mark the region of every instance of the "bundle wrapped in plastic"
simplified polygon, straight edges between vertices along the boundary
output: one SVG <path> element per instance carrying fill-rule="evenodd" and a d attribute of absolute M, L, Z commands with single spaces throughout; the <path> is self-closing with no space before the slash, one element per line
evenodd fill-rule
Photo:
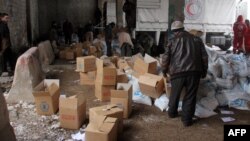
<path fill-rule="evenodd" d="M 198 100 L 204 97 L 211 97 L 215 96 L 216 92 L 217 86 L 215 83 L 207 81 L 208 82 L 200 83 L 197 93 L 197 100 Z"/>
<path fill-rule="evenodd" d="M 248 77 L 244 78 L 239 78 L 239 80 L 241 87 L 245 93 L 249 94 L 250 96 L 250 78 Z"/>
<path fill-rule="evenodd" d="M 201 105 L 200 104 L 196 104 L 195 116 L 202 118 L 205 118 L 213 116 L 217 114 L 217 113 L 214 112 L 214 111 L 207 109 Z"/>
<path fill-rule="evenodd" d="M 155 100 L 154 105 L 159 108 L 162 112 L 168 108 L 169 99 L 166 94 L 163 94 L 163 95 Z"/>
<path fill-rule="evenodd" d="M 215 79 L 217 85 L 222 88 L 229 89 L 233 89 L 236 83 L 237 83 L 237 79 L 233 77 L 233 78 L 226 79 L 218 78 Z"/>

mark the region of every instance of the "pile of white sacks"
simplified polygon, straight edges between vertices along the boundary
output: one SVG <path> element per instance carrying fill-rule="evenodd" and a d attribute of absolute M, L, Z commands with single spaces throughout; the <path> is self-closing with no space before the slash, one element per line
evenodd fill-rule
<path fill-rule="evenodd" d="M 208 73 L 206 78 L 201 80 L 197 95 L 197 101 L 195 115 L 201 118 L 209 117 L 218 114 L 214 110 L 219 106 L 227 106 L 242 110 L 249 110 L 247 103 L 250 99 L 250 56 L 246 56 L 242 54 L 228 54 L 224 51 L 220 51 L 217 47 L 206 47 L 207 52 L 209 57 L 209 64 Z M 146 104 L 151 106 L 153 104 L 151 98 L 142 94 L 139 87 L 138 83 L 138 79 L 130 75 L 128 75 L 130 79 L 129 83 L 133 84 L 133 101 L 136 103 Z M 162 96 L 154 101 L 154 105 L 162 111 L 167 111 L 169 99 L 165 93 Z M 179 110 L 181 110 L 182 103 L 180 100 L 179 106 Z"/>

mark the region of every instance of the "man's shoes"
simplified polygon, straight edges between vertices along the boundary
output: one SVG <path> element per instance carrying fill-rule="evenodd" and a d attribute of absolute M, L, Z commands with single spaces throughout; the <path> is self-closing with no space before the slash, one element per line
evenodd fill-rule
<path fill-rule="evenodd" d="M 189 122 L 183 122 L 184 127 L 188 127 L 193 125 L 193 121 Z"/>
<path fill-rule="evenodd" d="M 178 117 L 178 114 L 176 114 L 168 113 L 169 118 L 174 118 Z"/>

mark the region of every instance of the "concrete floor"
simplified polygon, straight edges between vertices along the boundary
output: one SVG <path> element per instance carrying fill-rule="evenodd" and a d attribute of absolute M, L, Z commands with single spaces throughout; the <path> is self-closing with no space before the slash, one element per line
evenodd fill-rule
<path fill-rule="evenodd" d="M 245 124 L 250 125 L 250 111 L 242 111 L 234 109 L 230 109 L 226 108 L 228 110 L 234 111 L 235 115 L 223 115 L 219 114 L 215 116 L 209 118 L 203 119 L 199 119 L 193 126 L 185 128 L 182 124 L 180 117 L 175 119 L 169 119 L 166 112 L 162 112 L 156 107 L 133 103 L 133 110 L 132 114 L 130 118 L 124 121 L 124 132 L 120 137 L 119 141 L 174 141 L 201 141 L 199 140 L 208 141 L 223 141 L 223 126 L 225 123 L 219 118 L 223 117 L 230 116 L 236 119 L 235 121 L 225 124 Z M 68 94 L 83 93 L 87 99 L 87 109 L 97 106 L 106 104 L 108 103 L 98 102 L 94 95 L 94 87 L 81 86 L 77 84 L 77 80 L 79 80 L 79 74 L 74 71 L 75 64 L 74 66 L 73 64 L 62 67 L 65 71 L 62 73 L 56 74 L 52 77 L 59 77 L 61 84 L 61 90 Z M 60 70 L 60 66 L 58 66 Z"/>
<path fill-rule="evenodd" d="M 226 124 L 245 124 L 250 125 L 250 111 L 243 111 L 225 108 L 234 112 L 234 115 L 223 115 L 219 114 L 209 118 L 198 120 L 193 126 L 185 128 L 182 124 L 180 117 L 173 119 L 169 119 L 166 112 L 162 112 L 156 107 L 133 103 L 132 108 L 132 114 L 128 120 L 124 120 L 124 129 L 123 134 L 119 137 L 118 141 L 202 141 L 222 141 L 224 136 L 223 131 L 223 126 L 225 123 L 219 118 L 223 117 L 230 116 L 237 120 Z M 67 141 L 71 141 L 71 134 L 79 133 L 79 130 L 75 131 L 71 130 L 63 129 L 59 127 L 58 115 L 46 117 L 37 115 L 35 111 L 34 106 L 28 106 L 34 108 L 29 109 L 23 109 L 18 105 L 14 105 L 14 110 L 10 110 L 10 104 L 9 107 L 11 122 L 15 130 L 18 141 L 31 141 L 35 140 L 48 141 L 62 140 Z M 56 78 L 60 79 L 60 83 L 61 93 L 64 93 L 68 95 L 78 94 L 82 94 L 86 97 L 87 103 L 87 116 L 88 114 L 88 109 L 92 107 L 108 104 L 108 102 L 99 102 L 94 95 L 94 86 L 83 86 L 79 85 L 79 73 L 75 72 L 75 65 L 70 62 L 65 63 L 65 61 L 56 61 L 55 65 L 51 66 L 47 78 Z M 86 120 L 80 132 L 88 124 L 88 120 Z"/>

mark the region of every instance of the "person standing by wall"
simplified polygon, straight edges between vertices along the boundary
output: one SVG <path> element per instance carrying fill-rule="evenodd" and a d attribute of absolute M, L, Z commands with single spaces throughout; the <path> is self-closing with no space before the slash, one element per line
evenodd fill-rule
<path fill-rule="evenodd" d="M 105 37 L 107 48 L 107 54 L 105 55 L 109 56 L 112 56 L 112 49 L 111 44 L 113 37 L 113 30 L 115 26 L 115 23 L 113 22 L 111 23 L 105 27 Z"/>
<path fill-rule="evenodd" d="M 186 88 L 186 93 L 183 100 L 182 109 L 182 121 L 184 126 L 191 126 L 193 123 L 193 118 L 195 111 L 197 90 L 199 86 L 200 77 L 204 78 L 206 76 L 208 65 L 208 56 L 206 52 L 205 47 L 201 39 L 192 35 L 184 30 L 184 27 L 182 21 L 174 21 L 171 26 L 171 30 L 175 36 L 169 42 L 165 50 L 166 50 L 162 58 L 162 67 L 164 75 L 166 76 L 166 72 L 170 74 L 171 86 L 172 86 L 171 91 L 169 103 L 169 107 L 168 114 L 170 118 L 174 118 L 178 116 L 178 110 L 177 112 L 181 92 L 184 87 Z"/>
<path fill-rule="evenodd" d="M 233 51 L 234 53 L 238 53 L 243 51 L 243 41 L 245 33 L 247 29 L 247 28 L 244 22 L 243 21 L 243 16 L 241 15 L 239 15 L 236 22 L 234 23 L 233 28 L 234 33 L 233 46 Z"/>
<path fill-rule="evenodd" d="M 70 22 L 67 18 L 63 24 L 63 30 L 65 38 L 65 44 L 71 44 L 71 38 L 73 31 L 73 26 L 71 22 Z"/>
<path fill-rule="evenodd" d="M 250 23 L 248 19 L 246 19 L 245 22 L 247 29 L 244 36 L 244 41 L 245 51 L 248 55 L 250 52 Z"/>
<path fill-rule="evenodd" d="M 0 39 L 1 47 L 0 49 L 3 61 L 2 71 L 5 72 L 9 71 L 9 75 L 13 73 L 15 68 L 15 59 L 13 55 L 13 53 L 11 47 L 11 43 L 9 27 L 8 28 L 9 15 L 6 13 L 2 13 L 0 16 Z"/>
<path fill-rule="evenodd" d="M 123 10 L 125 13 L 125 17 L 127 25 L 128 30 L 131 35 L 133 30 L 136 26 L 136 5 L 132 2 L 131 2 L 128 0 L 126 0 L 123 6 Z"/>

